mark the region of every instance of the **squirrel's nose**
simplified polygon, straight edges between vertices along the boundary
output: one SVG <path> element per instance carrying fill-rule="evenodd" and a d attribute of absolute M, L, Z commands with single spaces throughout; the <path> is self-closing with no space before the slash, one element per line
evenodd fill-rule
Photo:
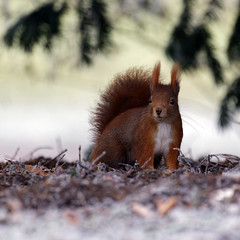
<path fill-rule="evenodd" d="M 162 112 L 162 110 L 158 109 L 157 108 L 156 112 L 158 116 L 160 116 Z"/>

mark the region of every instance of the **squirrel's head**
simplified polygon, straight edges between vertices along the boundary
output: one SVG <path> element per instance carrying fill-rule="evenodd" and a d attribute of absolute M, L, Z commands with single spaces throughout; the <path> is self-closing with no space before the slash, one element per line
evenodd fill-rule
<path fill-rule="evenodd" d="M 153 72 L 152 79 L 150 85 L 150 92 L 151 98 L 150 96 L 149 103 L 150 113 L 153 119 L 158 122 L 165 121 L 170 121 L 176 117 L 179 113 L 178 102 L 178 95 L 180 88 L 180 68 L 178 64 L 176 64 L 172 67 L 171 76 L 171 83 L 167 85 L 163 84 L 159 82 L 160 68 L 160 63 L 159 63 L 155 65 Z"/>

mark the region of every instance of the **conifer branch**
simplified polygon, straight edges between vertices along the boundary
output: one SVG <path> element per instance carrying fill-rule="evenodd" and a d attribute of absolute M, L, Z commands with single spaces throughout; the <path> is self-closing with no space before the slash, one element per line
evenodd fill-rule
<path fill-rule="evenodd" d="M 226 94 L 221 103 L 219 117 L 219 126 L 223 128 L 227 127 L 233 120 L 233 116 L 236 112 L 238 110 L 239 112 L 240 108 L 240 75 L 239 77 L 235 79 L 228 89 Z"/>
<path fill-rule="evenodd" d="M 240 1 L 239 3 L 239 7 L 238 16 L 230 38 L 228 46 L 227 51 L 228 58 L 230 62 L 233 61 L 240 61 Z"/>
<path fill-rule="evenodd" d="M 60 34 L 60 19 L 63 14 L 67 8 L 67 4 L 63 2 L 60 7 L 56 9 L 54 3 L 48 3 L 40 7 L 31 13 L 24 16 L 18 19 L 18 21 L 9 28 L 4 36 L 4 41 L 7 46 L 11 47 L 14 45 L 18 45 L 22 48 L 27 52 L 31 52 L 34 46 L 42 41 L 43 45 L 46 49 L 50 50 L 52 46 L 52 41 L 54 37 Z"/>

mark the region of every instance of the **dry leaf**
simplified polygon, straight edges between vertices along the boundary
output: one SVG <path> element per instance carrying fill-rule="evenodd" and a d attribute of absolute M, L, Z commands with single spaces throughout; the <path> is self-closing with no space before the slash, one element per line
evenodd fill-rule
<path fill-rule="evenodd" d="M 68 209 L 64 211 L 64 215 L 69 222 L 74 225 L 78 224 L 80 221 L 79 217 L 75 214 L 75 212 L 69 209 Z"/>
<path fill-rule="evenodd" d="M 133 203 L 132 206 L 132 211 L 136 214 L 142 217 L 147 218 L 151 218 L 153 216 L 153 212 L 143 205 L 139 203 Z"/>
<path fill-rule="evenodd" d="M 234 188 L 223 188 L 225 189 L 220 189 L 215 192 L 215 200 L 218 201 L 222 201 L 229 200 L 233 198 L 235 192 Z"/>
<path fill-rule="evenodd" d="M 11 198 L 7 200 L 6 205 L 7 208 L 10 214 L 8 216 L 10 217 L 10 221 L 13 222 L 20 222 L 22 218 L 21 214 L 22 206 L 23 208 L 21 201 L 19 199 L 15 198 Z"/>
<path fill-rule="evenodd" d="M 25 168 L 36 173 L 40 175 L 50 175 L 54 174 L 48 171 L 45 171 L 45 168 L 41 166 L 42 167 L 38 168 L 35 166 L 29 165 L 25 165 Z"/>
<path fill-rule="evenodd" d="M 169 198 L 165 201 L 164 201 L 161 199 L 160 198 L 156 200 L 157 211 L 159 215 L 164 215 L 166 214 L 173 208 L 177 205 L 177 201 L 178 202 L 176 197 L 171 197 Z"/>
<path fill-rule="evenodd" d="M 8 210 L 12 213 L 14 213 L 20 211 L 22 208 L 22 204 L 20 200 L 16 198 L 9 198 L 11 199 L 7 199 L 6 204 Z"/>

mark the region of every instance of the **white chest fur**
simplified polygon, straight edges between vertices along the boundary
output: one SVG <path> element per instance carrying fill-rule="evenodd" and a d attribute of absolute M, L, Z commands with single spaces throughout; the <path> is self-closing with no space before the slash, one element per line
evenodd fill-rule
<path fill-rule="evenodd" d="M 164 155 L 165 156 L 167 155 L 169 150 L 169 146 L 172 141 L 171 130 L 171 125 L 166 123 L 160 123 L 158 126 L 157 132 L 155 138 L 155 144 L 154 153 L 160 153 Z"/>

